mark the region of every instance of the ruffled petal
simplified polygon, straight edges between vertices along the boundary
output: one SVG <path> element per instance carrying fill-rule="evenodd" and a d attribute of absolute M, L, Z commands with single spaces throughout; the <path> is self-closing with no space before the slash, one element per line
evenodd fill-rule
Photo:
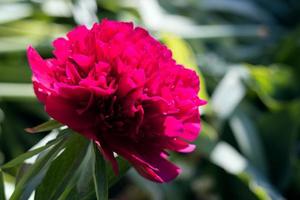
<path fill-rule="evenodd" d="M 192 144 L 190 144 L 178 138 L 172 138 L 174 139 L 163 142 L 163 140 L 160 145 L 165 147 L 166 149 L 182 153 L 189 153 L 195 150 L 196 146 Z"/>
<path fill-rule="evenodd" d="M 180 168 L 175 165 L 167 160 L 167 155 L 162 151 L 157 151 L 154 146 L 152 147 L 146 144 L 135 144 L 128 141 L 122 141 L 114 139 L 114 142 L 110 143 L 111 148 L 117 153 L 122 156 L 129 161 L 140 174 L 146 178 L 159 183 L 169 182 L 178 176 L 180 172 Z"/>
<path fill-rule="evenodd" d="M 169 116 L 170 117 L 166 117 L 164 124 L 165 130 L 164 134 L 169 137 L 177 137 L 182 135 L 184 131 L 184 127 L 181 121 L 176 119 L 175 117 Z"/>
<path fill-rule="evenodd" d="M 34 91 L 39 101 L 43 103 L 44 105 L 46 101 L 48 95 L 52 93 L 51 92 L 48 88 L 45 87 L 40 83 L 36 81 L 33 81 L 33 85 Z"/>
<path fill-rule="evenodd" d="M 172 180 L 177 177 L 180 173 L 181 169 L 172 163 L 167 160 L 166 161 L 166 157 L 167 156 L 162 153 L 144 152 L 141 156 L 143 160 L 153 167 L 147 167 L 149 166 L 142 165 L 135 160 L 132 158 L 134 157 L 128 158 L 129 162 L 133 160 L 133 165 L 140 174 L 145 177 L 153 181 L 161 183 L 168 182 Z M 157 167 L 157 170 L 152 169 Z"/>
<path fill-rule="evenodd" d="M 68 126 L 74 130 L 84 135 L 87 133 L 89 138 L 91 137 L 90 133 L 91 132 L 86 130 L 94 130 L 95 128 L 95 118 L 93 114 L 88 112 L 81 113 L 77 112 L 78 108 L 78 105 L 59 96 L 55 95 L 51 95 L 49 96 L 48 96 L 46 101 L 45 108 L 46 112 L 53 118 L 58 121 Z M 96 139 L 98 138 L 92 137 Z"/>
<path fill-rule="evenodd" d="M 42 58 L 35 49 L 30 46 L 29 46 L 27 50 L 27 55 L 29 63 L 35 79 L 37 80 L 46 87 L 50 87 L 50 84 L 54 81 L 52 81 L 53 79 L 50 74 L 51 74 L 51 69 L 49 69 L 49 68 L 46 61 L 42 59 Z"/>
<path fill-rule="evenodd" d="M 178 137 L 180 137 L 188 141 L 194 141 L 198 136 L 200 132 L 201 127 L 200 124 L 201 123 L 186 123 L 182 126 L 184 126 L 184 132 L 183 134 Z"/>

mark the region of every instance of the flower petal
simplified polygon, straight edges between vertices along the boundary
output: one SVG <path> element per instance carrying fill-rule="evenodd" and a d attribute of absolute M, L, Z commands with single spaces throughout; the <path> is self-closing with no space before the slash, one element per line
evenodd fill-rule
<path fill-rule="evenodd" d="M 169 116 L 170 117 L 166 117 L 164 124 L 165 130 L 165 135 L 169 137 L 177 137 L 182 135 L 184 131 L 184 127 L 181 121 L 176 119 L 175 117 Z"/>
<path fill-rule="evenodd" d="M 52 81 L 52 79 L 50 75 L 51 73 L 51 71 L 48 66 L 46 61 L 42 59 L 42 58 L 38 53 L 33 47 L 29 46 L 27 50 L 27 55 L 30 67 L 36 80 L 37 80 L 42 83 L 45 87 L 49 87 L 49 86 Z"/>
<path fill-rule="evenodd" d="M 180 137 L 188 141 L 194 141 L 198 136 L 200 132 L 201 127 L 199 123 L 185 123 L 184 126 L 184 132 Z"/>
<path fill-rule="evenodd" d="M 167 160 L 166 161 L 167 156 L 162 152 L 155 150 L 155 148 L 147 145 L 130 143 L 127 141 L 118 141 L 118 143 L 115 139 L 113 144 L 110 144 L 114 150 L 116 152 L 128 160 L 142 176 L 151 180 L 159 183 L 168 182 L 172 180 L 179 175 L 181 169 Z M 147 146 L 147 148 L 144 147 Z"/>
<path fill-rule="evenodd" d="M 89 139 L 91 136 L 87 130 L 94 130 L 95 123 L 95 119 L 92 113 L 87 112 L 78 114 L 80 113 L 77 112 L 78 108 L 78 104 L 77 106 L 74 102 L 71 102 L 59 96 L 55 95 L 51 95 L 47 97 L 45 108 L 46 112 L 53 118 L 58 121 L 68 126 L 74 130 L 84 135 L 86 135 L 87 132 Z M 96 139 L 94 135 L 93 138 L 95 138 Z"/>

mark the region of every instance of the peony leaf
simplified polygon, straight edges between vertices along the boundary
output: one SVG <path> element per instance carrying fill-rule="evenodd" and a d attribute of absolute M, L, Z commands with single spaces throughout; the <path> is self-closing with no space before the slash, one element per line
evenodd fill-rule
<path fill-rule="evenodd" d="M 257 127 L 261 134 L 260 135 L 264 145 L 264 151 L 266 152 L 268 164 L 269 176 L 273 183 L 277 188 L 282 189 L 286 187 L 289 183 L 289 178 L 293 172 L 292 171 L 294 167 L 294 163 L 297 158 L 297 154 L 294 149 L 295 146 L 299 140 L 297 138 L 297 132 L 299 126 L 300 125 L 296 123 L 299 122 L 299 116 L 293 114 L 286 110 L 282 110 L 280 111 L 276 111 L 263 114 L 257 117 L 258 122 Z M 292 108 L 291 110 L 299 113 L 299 105 Z"/>
<path fill-rule="evenodd" d="M 207 156 L 212 152 L 218 141 L 219 140 L 218 135 L 215 129 L 209 124 L 203 120 L 202 120 L 201 124 L 202 128 L 201 132 L 195 143 L 197 146 L 197 150 L 202 154 L 206 156 Z"/>
<path fill-rule="evenodd" d="M 0 170 L 0 200 L 5 200 L 5 198 L 6 200 L 5 195 L 4 180 L 3 173 L 1 169 Z"/>
<path fill-rule="evenodd" d="M 16 158 L 7 163 L 0 167 L 3 169 L 3 170 L 11 168 L 19 165 L 23 163 L 26 159 L 30 158 L 35 155 L 39 153 L 56 144 L 60 142 L 63 138 L 61 137 L 59 137 L 47 143 L 46 145 L 35 149 L 24 153 L 19 156 Z"/>
<path fill-rule="evenodd" d="M 230 125 L 234 136 L 240 149 L 243 154 L 251 163 L 255 167 L 265 175 L 268 175 L 267 170 L 265 153 L 263 148 L 261 139 L 258 131 L 255 125 L 253 120 L 247 115 L 244 113 L 251 113 L 251 111 L 255 109 L 249 105 L 242 103 L 236 110 L 232 116 L 229 120 Z"/>
<path fill-rule="evenodd" d="M 92 165 L 93 165 L 92 161 L 93 161 L 92 157 L 94 153 L 93 146 L 92 144 L 87 152 L 86 156 L 83 161 L 79 168 L 79 178 L 78 180 L 73 182 L 71 181 L 67 188 L 65 190 L 58 199 L 61 200 L 75 199 L 90 200 L 94 200 L 96 195 L 95 192 L 95 188 L 93 178 L 93 169 Z M 130 168 L 130 164 L 124 159 L 120 157 L 116 157 L 117 160 L 119 168 L 119 174 L 117 177 L 114 173 L 111 167 L 107 168 L 108 186 L 110 187 L 116 183 Z"/>
<path fill-rule="evenodd" d="M 50 131 L 54 129 L 59 128 L 63 126 L 64 125 L 55 120 L 50 120 L 46 122 L 32 128 L 26 128 L 25 130 L 30 133 L 37 133 L 41 132 Z"/>
<path fill-rule="evenodd" d="M 272 199 L 276 199 L 280 200 L 284 199 L 278 191 L 268 182 L 267 178 L 263 175 L 254 167 L 237 151 L 229 144 L 225 142 L 221 141 L 216 146 L 212 152 L 211 151 L 210 158 L 211 162 L 225 170 L 228 173 L 232 174 L 236 176 L 247 184 L 250 190 L 255 194 L 257 198 L 263 200 Z"/>
<path fill-rule="evenodd" d="M 40 200 L 57 199 L 64 191 L 64 190 L 72 178 L 76 173 L 78 166 L 82 161 L 86 152 L 88 145 L 88 140 L 79 134 L 75 133 L 67 142 L 65 146 L 65 150 L 56 158 L 52 162 L 49 168 L 46 173 L 46 174 L 41 183 L 38 187 L 35 194 L 35 199 L 37 200 L 42 199 Z"/>
<path fill-rule="evenodd" d="M 290 100 L 289 96 L 294 97 L 298 92 L 298 88 L 299 82 L 298 84 L 297 78 L 289 68 L 282 66 L 273 65 L 269 66 L 265 66 L 245 65 L 249 71 L 250 77 L 246 81 L 250 89 L 254 90 L 262 101 L 269 109 L 274 111 L 279 110 L 284 107 L 287 106 Z"/>
<path fill-rule="evenodd" d="M 54 146 L 44 155 L 37 160 L 28 170 L 21 178 L 17 184 L 15 189 L 10 199 L 11 200 L 23 200 L 28 199 L 33 191 L 36 187 L 42 180 L 43 177 L 51 162 L 64 147 L 66 141 L 62 139 L 59 143 Z"/>
<path fill-rule="evenodd" d="M 96 194 L 97 200 L 104 200 L 108 199 L 108 185 L 107 168 L 106 163 L 103 157 L 100 153 L 95 143 L 94 146 L 94 153 L 95 157 L 93 179 L 94 179 L 94 183 Z"/>
<path fill-rule="evenodd" d="M 89 195 L 90 193 L 94 194 L 95 190 L 94 188 L 93 177 L 93 160 L 94 152 L 92 143 L 91 142 L 87 149 L 85 156 L 82 161 L 76 173 L 79 176 L 73 176 L 72 181 L 71 179 L 68 185 L 58 199 L 60 200 L 71 199 L 82 199 L 86 197 L 88 195 L 93 197 L 90 198 L 94 199 L 95 195 Z"/>
<path fill-rule="evenodd" d="M 245 96 L 246 94 L 246 88 L 243 82 L 244 79 L 248 77 L 248 72 L 246 68 L 245 67 L 235 66 L 230 69 L 223 78 L 218 85 L 214 91 L 212 95 L 211 102 L 212 108 L 214 112 L 219 118 L 224 119 L 225 119 L 232 115 L 233 112 L 240 103 Z"/>

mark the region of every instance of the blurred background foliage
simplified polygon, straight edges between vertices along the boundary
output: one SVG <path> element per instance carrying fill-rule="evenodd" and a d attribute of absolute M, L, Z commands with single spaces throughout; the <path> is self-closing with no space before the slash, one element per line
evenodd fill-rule
<path fill-rule="evenodd" d="M 199 95 L 208 101 L 208 105 L 202 109 L 202 132 L 196 143 L 198 148 L 193 154 L 185 156 L 173 154 L 172 159 L 183 168 L 183 173 L 174 181 L 168 184 L 158 185 L 141 178 L 132 170 L 110 189 L 110 198 L 115 199 L 199 199 L 208 200 L 231 199 L 300 199 L 300 86 L 300 1 L 294 0 L 121 0 L 0 0 L 0 165 L 23 153 L 43 138 L 46 134 L 30 135 L 25 133 L 24 128 L 31 127 L 47 120 L 47 116 L 33 94 L 30 81 L 31 75 L 26 58 L 25 49 L 30 44 L 37 48 L 44 57 L 51 57 L 51 42 L 55 37 L 62 36 L 73 27 L 79 24 L 85 24 L 89 26 L 103 18 L 131 21 L 148 29 L 156 37 L 172 49 L 174 58 L 187 67 L 195 69 L 201 77 L 201 91 Z M 15 172 L 8 174 L 4 173 L 4 181 L 7 186 L 7 194 L 12 192 Z"/>

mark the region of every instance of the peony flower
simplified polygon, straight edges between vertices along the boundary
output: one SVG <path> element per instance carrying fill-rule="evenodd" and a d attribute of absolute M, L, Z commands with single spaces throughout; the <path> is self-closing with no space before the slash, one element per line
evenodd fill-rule
<path fill-rule="evenodd" d="M 200 130 L 200 116 L 198 107 L 205 103 L 197 97 L 199 89 L 199 80 L 195 72 L 185 68 L 175 62 L 169 49 L 151 37 L 147 31 L 139 27 L 134 28 L 132 23 L 104 20 L 100 23 L 96 23 L 90 30 L 84 26 L 79 26 L 68 33 L 66 38 L 58 38 L 53 42 L 54 50 L 54 57 L 49 59 L 43 59 L 34 48 L 28 47 L 27 54 L 33 75 L 32 79 L 35 93 L 40 102 L 44 104 L 45 110 L 51 117 L 95 142 L 105 159 L 111 163 L 114 171 L 118 174 L 118 167 L 114 154 L 115 153 L 127 159 L 141 175 L 153 181 L 160 182 L 168 182 L 175 178 L 180 172 L 180 168 L 167 160 L 169 151 L 188 153 L 194 150 L 195 146 L 189 143 L 196 139 Z"/>

